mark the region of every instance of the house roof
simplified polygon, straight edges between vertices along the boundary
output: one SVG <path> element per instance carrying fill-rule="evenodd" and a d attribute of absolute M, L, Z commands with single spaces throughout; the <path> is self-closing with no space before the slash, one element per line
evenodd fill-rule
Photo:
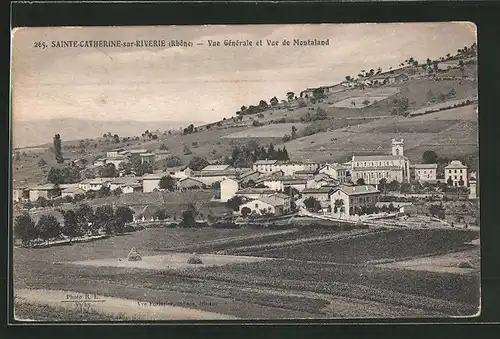
<path fill-rule="evenodd" d="M 274 164 L 278 162 L 277 160 L 256 160 L 258 161 L 254 162 L 254 165 L 270 165 Z"/>
<path fill-rule="evenodd" d="M 194 181 L 203 185 L 204 183 L 201 181 L 191 177 L 187 177 L 182 179 L 177 183 L 183 183 L 187 181 Z"/>
<path fill-rule="evenodd" d="M 437 169 L 438 165 L 436 164 L 414 164 L 409 166 L 418 169 L 428 169 L 432 168 L 433 169 Z"/>
<path fill-rule="evenodd" d="M 99 178 L 87 179 L 84 180 L 80 183 L 97 184 L 103 184 L 109 182 L 110 182 L 115 178 L 103 178 L 97 177 Z"/>
<path fill-rule="evenodd" d="M 140 178 L 138 177 L 125 176 L 121 177 L 115 178 L 111 181 L 111 184 L 119 185 L 124 184 L 133 184 L 138 183 Z"/>
<path fill-rule="evenodd" d="M 168 174 L 166 173 L 152 173 L 150 174 L 145 174 L 140 178 L 143 180 L 159 180 L 164 176 L 168 176 Z"/>
<path fill-rule="evenodd" d="M 185 165 L 181 166 L 178 166 L 166 168 L 166 173 L 174 173 L 178 171 L 182 171 L 187 170 L 185 169 L 189 167 Z"/>
<path fill-rule="evenodd" d="M 334 190 L 334 187 L 330 186 L 323 186 L 319 188 L 308 188 L 303 190 L 302 192 L 303 196 L 305 194 L 327 194 Z"/>
<path fill-rule="evenodd" d="M 247 177 L 255 174 L 259 174 L 260 176 L 260 172 L 256 171 L 250 169 L 250 170 L 239 175 L 239 178 L 242 179 L 246 178 Z"/>
<path fill-rule="evenodd" d="M 232 166 L 228 165 L 208 165 L 201 170 L 202 171 L 224 171 L 230 168 Z"/>
<path fill-rule="evenodd" d="M 55 189 L 55 185 L 53 184 L 43 184 L 45 185 L 40 185 L 32 187 L 30 187 L 30 190 L 40 190 L 38 191 L 47 190 L 51 190 Z"/>
<path fill-rule="evenodd" d="M 381 192 L 374 187 L 374 186 L 370 185 L 350 186 L 343 185 L 334 190 L 334 192 L 335 192 L 339 190 L 343 191 L 346 194 L 350 196 L 366 194 L 373 193 L 377 193 Z"/>
<path fill-rule="evenodd" d="M 284 205 L 284 200 L 280 198 L 275 197 L 272 195 L 268 195 L 270 196 L 263 196 L 253 200 L 251 201 L 260 201 L 268 204 L 275 207 L 282 206 Z"/>
<path fill-rule="evenodd" d="M 295 174 L 312 174 L 316 173 L 316 170 L 299 170 L 301 171 L 296 171 Z"/>
<path fill-rule="evenodd" d="M 62 193 L 69 193 L 80 194 L 84 194 L 85 192 L 81 189 L 77 187 L 69 187 L 63 190 L 62 189 Z"/>
<path fill-rule="evenodd" d="M 397 160 L 401 160 L 406 159 L 406 157 L 399 155 L 365 155 L 361 156 L 353 155 L 352 160 L 352 162 L 359 161 L 382 161 Z"/>
<path fill-rule="evenodd" d="M 283 193 L 274 193 L 269 196 L 271 196 L 282 199 L 286 200 L 290 199 L 290 196 L 287 195 Z"/>
<path fill-rule="evenodd" d="M 252 188 L 248 187 L 248 188 L 241 189 L 236 192 L 236 194 L 271 194 L 275 193 L 275 191 L 271 189 L 267 188 Z"/>
<path fill-rule="evenodd" d="M 147 150 L 145 149 L 131 149 L 133 150 L 128 150 L 128 152 L 132 154 L 136 154 L 147 153 Z"/>
<path fill-rule="evenodd" d="M 139 155 L 139 156 L 144 157 L 154 156 L 156 154 L 152 153 L 142 153 L 140 154 Z"/>
<path fill-rule="evenodd" d="M 467 167 L 458 160 L 455 160 L 450 163 L 450 164 L 445 167 L 445 169 L 466 169 Z"/>

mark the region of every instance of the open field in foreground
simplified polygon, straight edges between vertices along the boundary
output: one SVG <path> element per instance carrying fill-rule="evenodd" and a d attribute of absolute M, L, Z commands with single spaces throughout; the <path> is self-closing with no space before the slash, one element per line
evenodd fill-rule
<path fill-rule="evenodd" d="M 133 234 L 89 243 L 43 249 L 14 248 L 14 286 L 16 291 L 29 290 L 26 295 L 34 296 L 16 303 L 25 318 L 47 319 L 35 316 L 42 306 L 57 310 L 58 304 L 49 304 L 33 290 L 94 293 L 107 300 L 119 299 L 124 305 L 120 310 L 100 309 L 91 318 L 100 312 L 109 313 L 119 318 L 129 319 L 123 313 L 138 314 L 142 311 L 137 301 L 196 310 L 247 319 L 377 317 L 420 317 L 469 316 L 478 312 L 480 273 L 471 272 L 464 274 L 410 270 L 377 266 L 379 259 L 389 258 L 406 259 L 410 257 L 457 251 L 468 247 L 464 243 L 478 237 L 478 232 L 451 230 L 447 233 L 439 233 L 435 230 L 413 230 L 383 231 L 355 234 L 351 231 L 336 230 L 331 236 L 339 239 L 325 242 L 323 238 L 328 236 L 328 229 L 303 231 L 266 231 L 250 229 L 231 230 L 158 228 L 144 230 Z M 240 262 L 217 266 L 159 270 L 129 267 L 93 266 L 54 263 L 100 259 L 115 260 L 126 256 L 132 246 L 144 255 L 156 255 L 170 251 L 177 244 L 184 244 L 186 253 L 199 244 L 204 244 L 204 253 L 233 249 L 235 255 L 242 255 L 237 250 L 268 243 L 277 258 L 258 262 Z M 316 237 L 317 241 L 301 242 L 297 240 Z M 262 258 L 270 256 L 261 248 Z M 210 249 L 210 241 L 217 245 Z M 299 247 L 301 251 L 289 252 Z M 76 318 L 83 315 L 72 313 Z"/>

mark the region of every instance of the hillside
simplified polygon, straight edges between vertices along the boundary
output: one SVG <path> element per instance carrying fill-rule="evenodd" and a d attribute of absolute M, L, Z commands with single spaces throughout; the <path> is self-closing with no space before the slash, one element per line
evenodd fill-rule
<path fill-rule="evenodd" d="M 72 118 L 67 119 L 59 119 L 24 121 L 19 121 L 13 120 L 13 148 L 33 146 L 45 144 L 51 142 L 51 138 L 58 132 L 64 140 L 74 140 L 100 137 L 105 133 L 117 134 L 120 136 L 133 136 L 140 135 L 146 130 L 154 131 L 159 130 L 176 130 L 191 123 L 198 124 L 203 122 L 189 121 L 100 121 Z"/>
<path fill-rule="evenodd" d="M 250 139 L 263 146 L 271 142 L 280 147 L 285 146 L 292 160 L 312 160 L 320 162 L 346 161 L 354 154 L 384 154 L 389 152 L 390 140 L 394 138 L 403 138 L 405 142 L 405 153 L 412 162 L 420 162 L 424 151 L 433 150 L 442 158 L 460 158 L 473 167 L 477 163 L 478 151 L 478 135 L 476 66 L 473 62 L 459 72 L 454 68 L 441 71 L 438 76 L 425 75 L 415 67 L 407 67 L 403 70 L 410 75 L 408 81 L 372 87 L 350 89 L 337 87 L 320 100 L 296 98 L 271 106 L 256 114 L 237 115 L 231 118 L 206 124 L 194 123 L 193 133 L 165 133 L 166 130 L 178 130 L 179 126 L 185 128 L 189 123 L 171 122 L 99 122 L 75 119 L 52 121 L 21 123 L 14 127 L 16 142 L 26 144 L 43 137 L 44 146 L 22 150 L 13 165 L 14 177 L 17 182 L 40 183 L 45 181 L 48 170 L 53 166 L 58 167 L 50 150 L 51 137 L 56 133 L 61 134 L 64 157 L 68 159 L 85 158 L 90 162 L 105 154 L 106 150 L 118 147 L 129 149 L 138 148 L 156 151 L 162 146 L 168 149 L 170 157 L 178 157 L 178 163 L 186 165 L 195 156 L 202 156 L 210 160 L 220 160 L 231 155 L 234 145 L 247 144 Z M 394 115 L 394 110 L 402 100 L 408 101 L 404 112 Z M 120 135 L 120 142 L 116 143 L 102 135 L 108 132 Z M 146 130 L 154 131 L 158 136 L 156 141 L 140 135 Z M 314 116 L 320 108 L 325 116 L 320 120 L 313 121 L 303 118 Z M 155 164 L 155 170 L 164 170 L 167 165 L 164 159 Z M 296 138 L 285 142 L 283 136 L 292 134 L 292 128 L 296 128 Z M 90 135 L 96 135 L 94 140 L 85 140 L 83 146 L 78 139 L 84 139 Z M 460 107 L 452 106 L 470 99 L 470 104 Z M 453 107 L 432 113 L 426 111 L 439 108 Z M 47 164 L 42 167 L 37 163 L 43 158 Z M 412 112 L 426 114 L 411 117 Z M 137 136 L 125 140 L 123 136 Z"/>

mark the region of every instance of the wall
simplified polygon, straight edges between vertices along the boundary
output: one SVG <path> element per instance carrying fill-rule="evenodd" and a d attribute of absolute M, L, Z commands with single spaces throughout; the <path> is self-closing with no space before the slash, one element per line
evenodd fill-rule
<path fill-rule="evenodd" d="M 147 179 L 143 180 L 143 192 L 152 192 L 156 189 L 159 189 L 159 185 L 160 179 Z"/>

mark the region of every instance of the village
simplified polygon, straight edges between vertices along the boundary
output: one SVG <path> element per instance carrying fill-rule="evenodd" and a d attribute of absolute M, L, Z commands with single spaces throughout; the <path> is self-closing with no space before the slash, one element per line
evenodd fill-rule
<path fill-rule="evenodd" d="M 29 202 L 36 203 L 59 200 L 69 205 L 74 201 L 80 201 L 90 194 L 103 191 L 114 195 L 159 192 L 211 191 L 211 202 L 238 204 L 233 210 L 234 217 L 256 219 L 265 223 L 265 217 L 291 216 L 299 213 L 331 220 L 342 220 L 351 221 L 387 219 L 388 215 L 395 217 L 415 213 L 411 202 L 398 202 L 397 197 L 419 198 L 441 200 L 444 195 L 443 186 L 460 193 L 459 197 L 471 200 L 477 199 L 477 174 L 458 160 L 451 161 L 445 168 L 441 176 L 437 175 L 437 163 L 411 164 L 404 154 L 404 140 L 391 139 L 387 154 L 363 156 L 353 155 L 351 161 L 344 163 L 330 163 L 298 162 L 278 160 L 259 160 L 254 162 L 252 168 L 235 168 L 229 165 L 208 165 L 196 171 L 187 166 L 182 166 L 165 171 L 145 174 L 141 176 L 127 175 L 122 172 L 115 178 L 96 177 L 71 184 L 49 184 L 14 189 L 13 198 L 16 203 Z M 133 156 L 138 155 L 142 164 L 151 163 L 161 154 L 150 153 L 145 150 L 130 150 L 116 149 L 108 152 L 105 158 L 97 160 L 93 165 L 119 167 Z M 161 221 L 158 216 L 134 214 L 133 222 Z M 387 194 L 395 199 L 387 199 Z"/>
<path fill-rule="evenodd" d="M 32 123 L 17 140 L 26 141 L 26 146 L 12 149 L 12 221 L 16 311 L 21 319 L 72 319 L 182 319 L 188 310 L 194 319 L 271 319 L 427 316 L 469 316 L 477 313 L 480 302 L 479 204 L 480 190 L 477 130 L 478 113 L 476 44 L 472 40 L 443 56 L 404 56 L 399 65 L 392 63 L 371 64 L 356 75 L 352 72 L 286 89 L 287 93 L 268 92 L 235 104 L 224 96 L 210 120 L 170 123 L 164 115 L 165 125 L 148 121 L 90 122 L 83 120 Z M 92 293 L 107 301 L 83 311 L 59 303 L 62 294 Z M 101 112 L 109 112 L 119 106 L 102 95 L 93 101 Z M 201 115 L 206 106 L 194 111 L 161 106 L 162 113 Z M 140 105 L 136 115 L 152 113 Z M 78 134 L 80 129 L 90 128 L 92 135 Z"/>

